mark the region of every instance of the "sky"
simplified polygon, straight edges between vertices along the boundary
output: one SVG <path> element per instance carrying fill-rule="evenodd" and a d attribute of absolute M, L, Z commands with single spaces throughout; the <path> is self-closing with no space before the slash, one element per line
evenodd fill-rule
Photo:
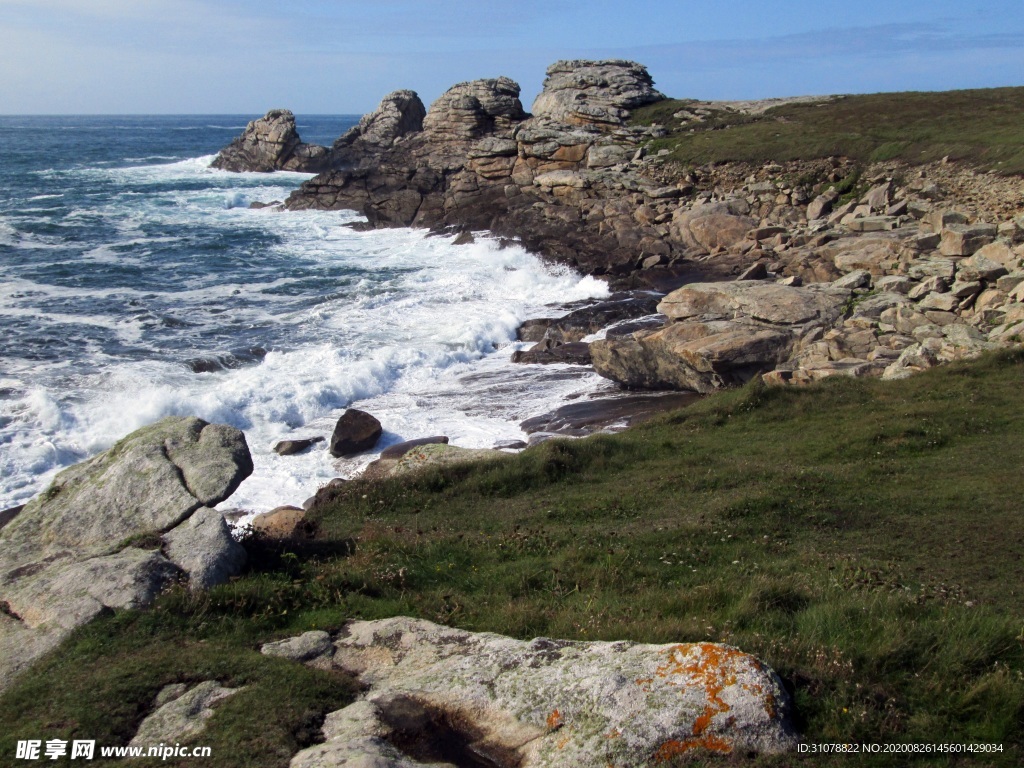
<path fill-rule="evenodd" d="M 1024 0 L 794 0 L 774 3 L 763 0 L 323 0 L 0 0 L 0 114 L 262 114 L 272 108 L 287 108 L 299 114 L 359 114 L 372 110 L 384 95 L 400 87 L 416 90 L 427 105 L 456 82 L 505 75 L 519 82 L 527 110 L 541 88 L 546 67 L 558 59 L 625 58 L 646 64 L 661 92 L 675 98 L 744 99 L 794 95 L 967 88 L 1024 85 Z"/>

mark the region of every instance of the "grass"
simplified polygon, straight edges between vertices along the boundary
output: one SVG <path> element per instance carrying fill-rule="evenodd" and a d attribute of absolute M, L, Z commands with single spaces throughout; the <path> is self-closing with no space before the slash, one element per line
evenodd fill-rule
<path fill-rule="evenodd" d="M 939 368 L 902 382 L 831 380 L 803 389 L 749 385 L 618 435 L 545 443 L 506 461 L 447 467 L 402 480 L 348 483 L 315 517 L 318 537 L 305 548 L 258 550 L 251 574 L 201 596 L 174 589 L 146 613 L 124 612 L 83 627 L 0 698 L 0 756 L 12 755 L 17 738 L 94 738 L 105 744 L 126 743 L 163 684 L 214 678 L 247 689 L 223 705 L 194 743 L 214 746 L 210 766 L 284 766 L 294 749 L 312 741 L 321 715 L 350 701 L 355 688 L 346 678 L 259 656 L 258 643 L 315 628 L 335 629 L 348 619 L 412 615 L 465 628 L 514 635 L 654 642 L 720 640 L 759 655 L 779 673 L 794 696 L 799 728 L 808 743 L 995 743 L 1004 751 L 980 755 L 816 755 L 808 765 L 1018 766 L 1024 756 L 1024 514 L 1024 411 L 1020 408 L 1024 352 Z M 761 757 L 748 764 L 780 768 L 795 759 Z M 735 764 L 709 755 L 680 765 Z"/>
<path fill-rule="evenodd" d="M 732 161 L 756 162 L 806 160 L 842 155 L 863 164 L 897 159 L 912 165 L 936 161 L 946 157 L 1005 174 L 1024 174 L 1024 87 L 936 92 L 916 92 L 842 96 L 824 103 L 782 105 L 756 117 L 717 109 L 705 122 L 682 122 L 671 115 L 691 105 L 692 101 L 669 100 L 635 110 L 632 121 L 641 125 L 660 124 L 670 130 L 670 136 L 652 143 L 652 149 L 671 149 L 671 158 L 687 166 Z"/>

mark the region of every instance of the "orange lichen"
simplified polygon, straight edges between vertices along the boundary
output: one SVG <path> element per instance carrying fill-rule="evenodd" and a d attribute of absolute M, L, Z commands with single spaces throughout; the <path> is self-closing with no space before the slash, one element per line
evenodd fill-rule
<path fill-rule="evenodd" d="M 657 667 L 655 674 L 669 685 L 680 685 L 673 678 L 680 677 L 685 678 L 685 684 L 703 685 L 707 699 L 705 707 L 693 724 L 691 736 L 681 740 L 671 740 L 663 743 L 655 753 L 655 759 L 659 763 L 698 747 L 716 752 L 727 753 L 732 752 L 732 746 L 725 738 L 707 732 L 716 716 L 727 713 L 732 707 L 721 698 L 724 691 L 737 683 L 737 670 L 740 661 L 748 665 L 754 660 L 739 650 L 711 643 L 699 643 L 690 645 L 677 645 L 668 649 L 666 662 Z M 755 684 L 747 686 L 754 693 L 763 694 L 761 686 Z"/>
<path fill-rule="evenodd" d="M 611 740 L 623 737 L 620 729 L 615 728 L 605 734 L 605 738 Z"/>
<path fill-rule="evenodd" d="M 556 707 L 548 716 L 546 721 L 547 727 L 550 731 L 556 730 L 562 726 L 563 722 L 563 717 L 559 710 Z"/>

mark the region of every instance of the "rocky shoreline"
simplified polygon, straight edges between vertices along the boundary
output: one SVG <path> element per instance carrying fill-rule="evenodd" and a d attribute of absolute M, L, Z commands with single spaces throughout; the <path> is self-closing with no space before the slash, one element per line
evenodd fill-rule
<path fill-rule="evenodd" d="M 648 155 L 647 142 L 666 133 L 665 126 L 638 127 L 628 121 L 633 109 L 664 100 L 644 67 L 631 61 L 556 61 L 528 115 L 519 99 L 519 85 L 505 77 L 454 85 L 426 110 L 413 91 L 395 92 L 306 169 L 323 171 L 290 195 L 286 209 L 351 209 L 365 214 L 371 227 L 415 226 L 442 232 L 484 230 L 622 288 L 649 290 L 549 321 L 529 321 L 519 333 L 535 347 L 516 354 L 516 362 L 593 365 L 597 372 L 627 388 L 709 392 L 763 375 L 772 383 L 803 383 L 834 375 L 896 377 L 1024 341 L 1024 201 L 1018 180 L 980 173 L 945 162 L 916 168 L 880 163 L 864 169 L 841 157 L 801 162 L 680 168 L 664 160 L 667 150 Z M 294 131 L 281 140 L 279 110 L 251 126 L 214 164 L 235 167 L 252 146 L 303 146 Z M 703 121 L 713 105 L 695 105 L 672 116 L 686 124 Z M 294 155 L 263 156 L 250 170 L 294 162 Z M 725 107 L 749 113 L 772 105 L 742 103 Z"/>

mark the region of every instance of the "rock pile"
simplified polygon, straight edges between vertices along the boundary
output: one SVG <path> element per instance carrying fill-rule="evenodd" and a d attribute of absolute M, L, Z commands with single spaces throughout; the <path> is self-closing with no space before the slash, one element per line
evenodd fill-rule
<path fill-rule="evenodd" d="M 360 700 L 326 717 L 323 743 L 299 752 L 291 761 L 292 768 L 370 764 L 384 768 L 410 768 L 441 763 L 549 768 L 602 764 L 637 768 L 692 752 L 755 752 L 774 754 L 793 750 L 797 741 L 789 721 L 789 697 L 774 673 L 757 659 L 731 647 L 712 643 L 644 645 L 627 642 L 577 642 L 540 638 L 527 642 L 488 633 L 477 634 L 404 617 L 383 620 L 350 622 L 334 640 L 322 631 L 263 647 L 263 652 L 317 666 L 332 666 L 355 675 L 367 690 Z"/>

